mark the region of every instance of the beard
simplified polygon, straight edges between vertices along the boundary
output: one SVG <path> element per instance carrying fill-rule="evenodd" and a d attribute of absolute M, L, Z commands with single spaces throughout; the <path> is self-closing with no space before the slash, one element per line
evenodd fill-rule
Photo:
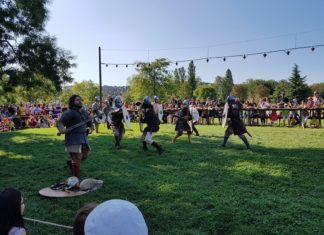
<path fill-rule="evenodd" d="M 82 108 L 82 104 L 77 104 L 79 105 L 75 104 L 74 107 L 78 109 L 81 109 Z"/>

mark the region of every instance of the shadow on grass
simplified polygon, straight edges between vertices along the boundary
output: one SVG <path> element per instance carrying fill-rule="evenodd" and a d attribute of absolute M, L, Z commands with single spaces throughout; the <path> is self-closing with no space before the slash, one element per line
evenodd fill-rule
<path fill-rule="evenodd" d="M 152 234 L 229 234 L 233 233 L 262 234 L 292 233 L 297 234 L 319 234 L 324 231 L 320 225 L 323 220 L 324 205 L 323 201 L 324 189 L 322 185 L 323 180 L 323 148 L 287 148 L 265 147 L 261 145 L 253 145 L 253 151 L 242 150 L 245 144 L 230 139 L 227 148 L 218 147 L 223 139 L 219 136 L 207 136 L 193 137 L 193 143 L 188 145 L 186 135 L 179 138 L 176 144 L 169 143 L 175 132 L 164 132 L 156 134 L 153 138 L 166 149 L 165 155 L 159 156 L 151 145 L 148 151 L 143 151 L 139 138 L 140 134 L 135 131 L 129 131 L 122 143 L 122 149 L 115 150 L 112 133 L 94 134 L 89 139 L 92 150 L 88 159 L 81 166 L 81 176 L 105 180 L 103 188 L 76 198 L 54 199 L 44 198 L 37 195 L 38 190 L 54 183 L 63 181 L 71 175 L 65 164 L 67 155 L 64 150 L 62 137 L 56 137 L 54 130 L 48 132 L 40 134 L 20 132 L 1 134 L 0 179 L 0 188 L 11 186 L 21 189 L 28 200 L 27 217 L 36 218 L 62 224 L 71 225 L 75 212 L 84 204 L 91 201 L 101 202 L 113 198 L 127 199 L 137 204 L 143 213 Z M 38 228 L 33 226 L 30 234 L 37 233 Z M 62 230 L 60 234 L 69 234 Z"/>

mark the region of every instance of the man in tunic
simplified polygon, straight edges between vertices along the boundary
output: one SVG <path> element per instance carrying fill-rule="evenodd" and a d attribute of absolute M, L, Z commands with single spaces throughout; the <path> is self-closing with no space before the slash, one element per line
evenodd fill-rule
<path fill-rule="evenodd" d="M 224 140 L 222 145 L 220 146 L 225 147 L 229 137 L 233 134 L 238 136 L 245 144 L 247 149 L 250 149 L 250 145 L 247 139 L 244 134 L 246 133 L 249 134 L 247 131 L 245 126 L 240 116 L 240 110 L 241 112 L 243 106 L 240 101 L 233 96 L 229 96 L 227 99 L 228 104 L 227 117 L 229 119 L 227 123 L 228 125 L 224 135 Z"/>
<path fill-rule="evenodd" d="M 73 94 L 69 99 L 69 109 L 63 113 L 57 124 L 57 127 L 59 131 L 59 134 L 65 134 L 65 148 L 68 153 L 70 158 L 67 162 L 72 172 L 73 176 L 80 178 L 80 169 L 81 161 L 85 160 L 88 156 L 90 149 L 88 142 L 87 135 L 87 127 L 91 128 L 90 129 L 90 133 L 92 132 L 93 128 L 91 121 L 84 123 L 84 124 L 69 131 L 67 131 L 67 127 L 68 128 L 85 121 L 89 119 L 88 113 L 82 107 L 81 96 Z"/>
<path fill-rule="evenodd" d="M 182 135 L 184 131 L 186 131 L 188 136 L 188 142 L 191 143 L 192 125 L 192 117 L 190 113 L 188 100 L 184 100 L 176 122 L 175 130 L 176 132 L 176 136 L 173 138 L 172 143 L 176 143 L 176 139 Z"/>
<path fill-rule="evenodd" d="M 141 107 L 142 114 L 140 118 L 140 122 L 142 123 L 146 123 L 147 125 L 144 129 L 141 138 L 142 144 L 143 142 L 143 149 L 147 151 L 147 144 L 150 144 L 158 150 L 159 155 L 160 155 L 164 153 L 164 149 L 158 143 L 153 140 L 153 133 L 158 132 L 160 123 L 159 119 L 155 112 L 151 103 L 151 100 L 149 96 L 145 96 L 142 104 Z"/>

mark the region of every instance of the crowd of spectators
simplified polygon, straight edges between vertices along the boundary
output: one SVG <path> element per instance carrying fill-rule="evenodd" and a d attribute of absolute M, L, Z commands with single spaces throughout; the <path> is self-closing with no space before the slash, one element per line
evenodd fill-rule
<path fill-rule="evenodd" d="M 274 125 L 274 123 L 282 124 L 285 126 L 292 126 L 299 125 L 303 127 L 321 127 L 321 120 L 323 117 L 324 101 L 317 91 L 314 95 L 298 103 L 296 99 L 283 98 L 279 103 L 271 102 L 267 97 L 261 98 L 258 102 L 242 101 L 243 105 L 242 118 L 246 125 Z M 65 108 L 59 103 L 42 104 L 22 103 L 18 105 L 0 106 L 0 132 L 26 128 L 43 128 L 53 126 Z M 199 115 L 199 119 L 198 124 L 205 125 L 212 125 L 221 123 L 223 108 L 225 103 L 221 100 L 213 100 L 208 98 L 204 100 L 189 99 L 190 107 L 198 109 Z M 163 109 L 163 123 L 175 124 L 179 110 L 181 109 L 182 103 L 182 99 L 172 99 L 170 102 L 162 103 Z M 129 112 L 132 121 L 136 121 L 138 117 L 137 111 L 139 107 L 134 103 L 124 103 Z M 86 107 L 91 116 L 91 107 Z M 104 102 L 109 105 L 109 102 Z"/>

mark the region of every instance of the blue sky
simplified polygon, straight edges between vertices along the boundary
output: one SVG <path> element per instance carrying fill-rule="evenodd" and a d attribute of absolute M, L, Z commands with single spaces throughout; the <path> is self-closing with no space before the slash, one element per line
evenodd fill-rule
<path fill-rule="evenodd" d="M 324 1 L 320 0 L 183 0 L 121 0 L 117 1 L 109 0 L 53 0 L 48 6 L 50 14 L 46 27 L 47 32 L 56 37 L 59 46 L 71 51 L 76 58 L 77 67 L 72 70 L 75 81 L 91 80 L 99 84 L 98 59 L 98 46 L 102 47 L 102 62 L 109 63 L 132 63 L 136 61 L 149 61 L 163 57 L 173 61 L 205 57 L 243 54 L 312 45 L 324 44 Z M 196 74 L 205 82 L 213 82 L 216 76 L 223 76 L 228 68 L 232 71 L 234 83 L 241 83 L 250 78 L 257 79 L 272 79 L 277 80 L 288 79 L 295 63 L 300 66 L 301 75 L 307 76 L 306 82 L 310 84 L 324 81 L 324 47 L 317 47 L 314 52 L 308 49 L 292 51 L 289 56 L 282 52 L 268 55 L 265 59 L 262 55 L 248 57 L 244 60 L 240 58 L 228 58 L 225 62 L 220 59 L 207 61 L 196 61 Z M 116 67 L 102 67 L 102 79 L 104 85 L 127 85 L 127 79 L 136 73 L 135 69 L 131 66 L 127 68 L 123 66 Z M 179 63 L 178 67 L 188 67 L 188 63 Z M 174 69 L 176 65 L 170 65 L 170 72 Z"/>

